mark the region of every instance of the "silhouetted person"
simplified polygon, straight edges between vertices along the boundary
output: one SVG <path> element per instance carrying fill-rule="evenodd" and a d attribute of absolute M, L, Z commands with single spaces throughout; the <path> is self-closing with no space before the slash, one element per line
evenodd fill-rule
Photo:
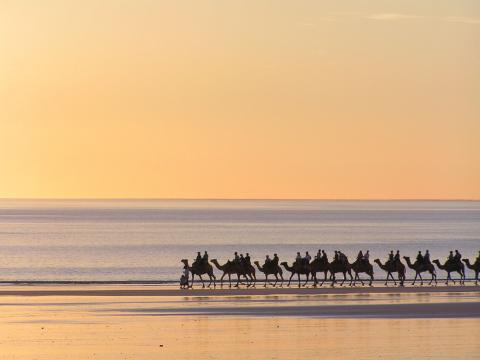
<path fill-rule="evenodd" d="M 182 274 L 180 280 L 180 288 L 182 288 L 183 289 L 188 287 L 189 274 L 189 270 L 187 266 L 188 265 L 184 265 Z"/>
<path fill-rule="evenodd" d="M 202 257 L 200 252 L 197 252 L 197 254 L 196 258 L 194 262 L 194 264 L 200 264 L 202 260 Z"/>
<path fill-rule="evenodd" d="M 246 253 L 245 260 L 246 265 L 250 267 L 251 265 L 251 259 L 249 253 Z"/>
<path fill-rule="evenodd" d="M 337 250 L 335 250 L 334 255 L 334 261 L 339 261 L 339 255 Z"/>
<path fill-rule="evenodd" d="M 205 265 L 208 264 L 209 255 L 208 255 L 207 251 L 205 251 L 202 259 L 204 265 L 205 263 Z"/>
<path fill-rule="evenodd" d="M 295 263 L 300 264 L 302 260 L 302 258 L 299 251 L 298 253 L 297 251 L 296 260 L 295 258 Z"/>
<path fill-rule="evenodd" d="M 429 250 L 427 249 L 424 256 L 424 263 L 427 264 L 431 264 L 430 255 Z"/>
<path fill-rule="evenodd" d="M 246 264 L 246 261 L 242 252 L 240 255 L 240 263 L 243 268 L 245 268 Z"/>
<path fill-rule="evenodd" d="M 267 253 L 265 260 L 265 264 L 269 264 L 272 260 L 270 258 L 268 254 Z"/>
<path fill-rule="evenodd" d="M 416 260 L 419 264 L 423 264 L 424 263 L 424 259 L 422 254 L 421 251 L 418 251 L 417 258 L 416 256 Z"/>
<path fill-rule="evenodd" d="M 450 253 L 447 260 L 448 261 L 452 262 L 454 259 L 453 251 L 450 251 Z"/>
<path fill-rule="evenodd" d="M 309 264 L 309 263 L 311 259 L 311 257 L 308 251 L 307 250 L 304 258 L 304 260 L 303 258 L 305 264 Z"/>
<path fill-rule="evenodd" d="M 328 257 L 327 253 L 323 250 L 322 251 L 322 259 L 327 262 L 328 262 Z"/>
<path fill-rule="evenodd" d="M 458 250 L 455 250 L 454 260 L 459 263 L 461 261 L 462 255 L 460 254 Z"/>
<path fill-rule="evenodd" d="M 274 264 L 278 266 L 279 261 L 279 257 L 278 257 L 277 253 L 275 253 L 273 258 L 273 262 L 276 263 Z"/>
<path fill-rule="evenodd" d="M 235 252 L 234 255 L 234 262 L 238 265 L 240 262 L 240 258 L 237 252 Z"/>
<path fill-rule="evenodd" d="M 370 256 L 369 251 L 368 249 L 365 254 L 363 256 L 364 261 L 368 263 L 369 261 L 369 254 Z"/>
<path fill-rule="evenodd" d="M 400 253 L 398 249 L 394 257 L 394 262 L 398 264 L 398 263 L 400 260 Z"/>
<path fill-rule="evenodd" d="M 321 249 L 319 249 L 317 253 L 316 258 L 320 259 L 322 255 Z"/>
<path fill-rule="evenodd" d="M 388 262 L 392 264 L 394 260 L 394 254 L 392 249 L 391 252 L 389 254 Z"/>
<path fill-rule="evenodd" d="M 363 259 L 364 256 L 362 250 L 360 250 L 357 256 L 357 260 L 359 260 Z"/>

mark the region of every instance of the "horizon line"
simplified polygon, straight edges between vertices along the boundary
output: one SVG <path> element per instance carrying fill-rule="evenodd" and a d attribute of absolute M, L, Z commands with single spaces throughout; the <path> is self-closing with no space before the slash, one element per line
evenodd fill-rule
<path fill-rule="evenodd" d="M 187 201 L 267 201 L 480 201 L 480 198 L 214 198 L 162 197 L 152 197 L 150 198 L 138 197 L 70 197 L 0 197 L 0 201 L 18 200 L 19 201 L 35 200 L 54 201 L 108 201 L 106 200 L 115 201 Z"/>

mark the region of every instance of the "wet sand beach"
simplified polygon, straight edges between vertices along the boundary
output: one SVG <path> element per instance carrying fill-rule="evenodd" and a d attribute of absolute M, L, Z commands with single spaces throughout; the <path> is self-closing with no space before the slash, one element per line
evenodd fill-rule
<path fill-rule="evenodd" d="M 476 359 L 480 353 L 478 330 L 480 326 L 480 287 L 468 286 L 409 287 L 402 289 L 390 287 L 323 289 L 237 289 L 209 290 L 198 289 L 181 291 L 169 286 L 7 286 L 0 288 L 0 335 L 1 359 L 133 359 L 186 358 L 227 359 L 240 357 L 246 359 L 295 359 L 301 349 L 302 358 L 310 356 L 331 359 L 342 357 L 348 359 L 377 358 L 400 359 L 415 358 Z M 28 343 L 36 346 L 23 346 Z"/>

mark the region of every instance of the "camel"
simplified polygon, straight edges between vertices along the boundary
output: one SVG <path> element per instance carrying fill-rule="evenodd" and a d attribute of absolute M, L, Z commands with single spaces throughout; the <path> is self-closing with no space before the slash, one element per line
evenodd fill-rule
<path fill-rule="evenodd" d="M 329 263 L 328 267 L 328 271 L 329 271 L 331 275 L 330 278 L 332 282 L 331 286 L 333 287 L 336 281 L 335 273 L 343 273 L 344 277 L 344 278 L 340 286 L 344 286 L 343 285 L 346 280 L 346 274 L 348 273 L 350 277 L 350 284 L 352 283 L 353 279 L 351 272 L 351 264 L 348 263 L 348 259 L 346 262 L 342 262 L 337 260 L 332 261 L 334 262 Z"/>
<path fill-rule="evenodd" d="M 452 280 L 455 285 L 455 280 L 451 278 L 451 272 L 456 272 L 460 274 L 460 285 L 464 284 L 465 274 L 465 267 L 463 263 L 459 261 L 456 262 L 447 260 L 443 265 L 442 265 L 438 259 L 432 261 L 435 263 L 439 269 L 444 270 L 447 272 L 447 276 L 446 285 L 448 285 L 449 280 Z"/>
<path fill-rule="evenodd" d="M 406 271 L 404 264 L 399 261 L 398 262 L 398 267 L 395 263 L 389 262 L 384 263 L 383 265 L 379 259 L 375 259 L 374 262 L 383 270 L 387 272 L 387 276 L 386 280 L 385 285 L 388 285 L 389 277 L 391 277 L 394 282 L 394 285 L 396 285 L 396 282 L 392 274 L 393 272 L 397 272 L 400 285 L 400 286 L 404 286 L 404 282 L 406 277 L 405 275 Z"/>
<path fill-rule="evenodd" d="M 194 287 L 193 286 L 194 280 L 194 275 L 198 275 L 202 283 L 202 288 L 205 288 L 205 284 L 203 280 L 202 275 L 207 274 L 209 277 L 210 281 L 208 285 L 208 287 L 210 287 L 213 279 L 214 288 L 216 286 L 215 281 L 216 280 L 215 276 L 213 272 L 213 267 L 209 264 L 208 263 L 204 264 L 203 262 L 200 264 L 193 264 L 191 268 L 187 259 L 182 259 L 181 261 L 188 269 L 192 274 L 192 278 L 190 288 Z"/>
<path fill-rule="evenodd" d="M 295 263 L 294 262 L 292 266 L 289 266 L 287 262 L 282 262 L 281 265 L 283 265 L 285 269 L 291 273 L 287 286 L 290 286 L 290 284 L 292 277 L 296 274 L 297 274 L 298 280 L 298 287 L 301 287 L 300 277 L 301 273 L 302 275 L 306 275 L 306 282 L 302 285 L 304 286 L 308 283 L 310 272 L 310 268 L 308 264 L 306 265 Z"/>
<path fill-rule="evenodd" d="M 373 267 L 369 262 L 361 259 L 357 259 L 354 263 L 350 264 L 351 269 L 354 271 L 355 275 L 353 286 L 357 285 L 356 284 L 356 281 L 359 280 L 363 287 L 364 283 L 363 280 L 359 277 L 359 273 L 365 273 L 370 276 L 370 279 L 369 286 L 372 286 L 372 283 L 374 279 L 373 274 L 374 274 Z"/>
<path fill-rule="evenodd" d="M 280 275 L 281 281 L 280 288 L 281 286 L 282 288 L 284 279 L 283 278 L 283 272 L 280 266 L 279 266 L 274 262 L 272 261 L 269 263 L 264 264 L 262 268 L 258 261 L 254 261 L 254 263 L 257 267 L 259 271 L 265 274 L 265 282 L 264 287 L 268 286 L 267 285 L 269 275 L 274 275 L 276 280 L 274 284 L 272 285 L 275 287 L 278 281 L 278 275 Z"/>
<path fill-rule="evenodd" d="M 253 269 L 253 276 L 250 270 L 252 269 L 244 269 L 238 266 L 232 261 L 228 260 L 224 265 L 220 265 L 216 259 L 212 259 L 211 262 L 221 271 L 223 271 L 223 274 L 220 280 L 221 282 L 221 286 L 223 286 L 223 278 L 228 274 L 229 282 L 229 287 L 231 287 L 231 275 L 237 275 L 237 282 L 235 287 L 238 287 L 240 282 L 240 276 L 244 276 L 247 280 L 247 287 L 251 286 L 251 282 L 250 284 L 249 281 L 254 282 L 255 272 Z"/>
<path fill-rule="evenodd" d="M 416 281 L 417 277 L 419 277 L 421 281 L 421 285 L 423 285 L 423 279 L 421 275 L 422 272 L 424 272 L 428 271 L 432 276 L 432 278 L 429 284 L 430 286 L 434 280 L 436 285 L 437 283 L 436 277 L 437 278 L 434 266 L 430 263 L 418 263 L 417 261 L 413 264 L 411 263 L 410 258 L 411 257 L 403 256 L 407 263 L 407 266 L 416 272 L 416 274 L 413 282 L 412 285 L 414 285 Z"/>
<path fill-rule="evenodd" d="M 467 267 L 475 272 L 475 285 L 478 285 L 480 269 L 480 258 L 477 258 L 477 259 L 473 265 L 470 263 L 469 259 L 463 259 L 463 263 L 464 261 Z"/>
<path fill-rule="evenodd" d="M 328 264 L 329 266 L 328 259 L 327 259 L 323 257 L 319 258 L 317 256 L 309 265 L 311 273 L 311 277 L 313 281 L 315 287 L 317 286 L 318 282 L 317 276 L 317 272 L 323 272 L 324 274 L 324 279 L 320 285 L 321 287 L 325 281 L 326 281 L 328 272 Z"/>

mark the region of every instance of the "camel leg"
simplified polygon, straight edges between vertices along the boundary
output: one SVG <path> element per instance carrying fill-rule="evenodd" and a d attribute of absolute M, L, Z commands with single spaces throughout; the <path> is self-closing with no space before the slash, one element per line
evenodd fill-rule
<path fill-rule="evenodd" d="M 188 287 L 193 288 L 194 281 L 194 277 L 195 275 L 192 271 L 192 276 L 191 285 Z"/>
<path fill-rule="evenodd" d="M 328 272 L 326 270 L 324 273 L 324 278 L 321 284 L 319 285 L 322 286 L 323 286 L 324 283 L 327 279 Z"/>
<path fill-rule="evenodd" d="M 198 276 L 200 279 L 202 283 L 202 288 L 205 288 L 205 284 L 203 279 L 201 275 L 199 273 Z"/>
<path fill-rule="evenodd" d="M 298 284 L 299 289 L 301 287 L 300 274 L 300 273 L 297 274 Z"/>
<path fill-rule="evenodd" d="M 306 276 L 306 280 L 304 286 L 308 286 L 307 285 L 310 280 L 311 278 L 313 282 L 313 278 L 314 277 L 310 278 L 310 273 L 307 273 Z"/>
<path fill-rule="evenodd" d="M 289 279 L 289 281 L 287 285 L 287 287 L 289 287 L 291 282 L 291 280 L 293 277 L 295 273 L 292 273 Z"/>
<path fill-rule="evenodd" d="M 236 285 L 233 286 L 236 287 L 238 288 L 239 287 L 240 279 L 240 274 L 237 273 L 237 281 Z"/>
<path fill-rule="evenodd" d="M 412 285 L 415 285 L 416 280 L 418 275 L 418 273 L 417 271 L 413 282 Z"/>
<path fill-rule="evenodd" d="M 331 286 L 334 287 L 335 281 L 336 281 L 335 274 L 336 273 L 331 273 L 330 280 L 332 280 Z"/>
<path fill-rule="evenodd" d="M 435 278 L 435 282 L 437 285 L 436 276 L 432 271 L 431 273 L 432 277 L 430 283 L 429 281 L 429 285 L 431 285 Z"/>
<path fill-rule="evenodd" d="M 423 286 L 423 279 L 421 275 L 421 273 L 419 273 L 419 277 L 421 282 L 420 285 Z"/>
<path fill-rule="evenodd" d="M 373 273 L 371 273 L 370 276 L 370 281 L 369 286 L 372 286 L 374 279 Z"/>
<path fill-rule="evenodd" d="M 277 274 L 273 274 L 275 275 L 275 279 L 276 279 L 274 284 L 273 287 L 276 287 L 276 285 L 278 282 L 278 275 Z"/>
<path fill-rule="evenodd" d="M 265 274 L 265 280 L 264 287 L 268 286 L 267 285 L 268 279 L 268 274 Z"/>
<path fill-rule="evenodd" d="M 344 286 L 343 285 L 346 280 L 346 274 L 344 271 L 343 276 L 344 274 L 344 278 L 340 286 Z"/>

